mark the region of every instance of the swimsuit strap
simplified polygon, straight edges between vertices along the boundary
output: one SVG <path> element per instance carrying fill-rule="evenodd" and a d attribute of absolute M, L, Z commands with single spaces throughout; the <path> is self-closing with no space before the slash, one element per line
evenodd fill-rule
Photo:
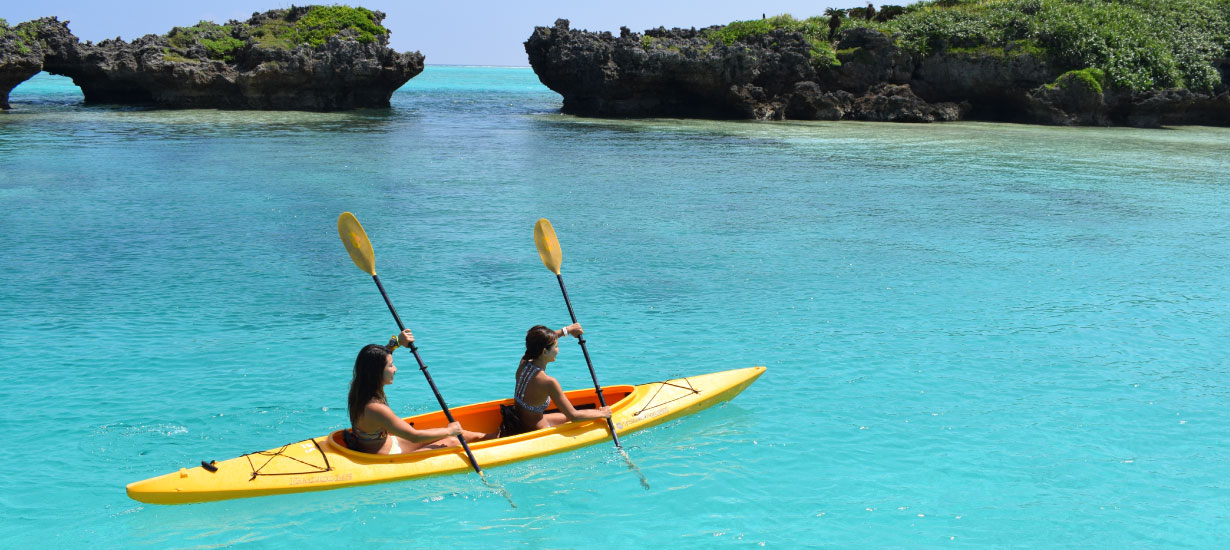
<path fill-rule="evenodd" d="M 371 441 L 383 439 L 387 436 L 387 432 L 383 430 L 373 433 L 364 431 L 352 425 L 351 430 L 356 438 L 360 440 Z"/>
<path fill-rule="evenodd" d="M 517 379 L 514 394 L 514 402 L 529 411 L 535 413 L 541 413 L 547 409 L 551 402 L 549 395 L 544 402 L 537 406 L 532 406 L 525 402 L 524 398 L 524 394 L 528 386 L 529 381 L 542 369 L 535 365 L 529 361 L 525 361 L 519 368 L 524 367 Z"/>

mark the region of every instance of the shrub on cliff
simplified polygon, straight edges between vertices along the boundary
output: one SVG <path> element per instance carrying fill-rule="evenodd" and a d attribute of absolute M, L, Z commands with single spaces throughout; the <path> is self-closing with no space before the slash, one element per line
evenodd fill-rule
<path fill-rule="evenodd" d="M 758 20 L 738 21 L 719 27 L 710 28 L 703 31 L 702 36 L 710 41 L 728 46 L 738 41 L 744 41 L 762 36 L 779 29 L 789 32 L 800 32 L 809 44 L 812 63 L 820 65 L 839 65 L 832 45 L 828 40 L 828 19 L 821 17 L 815 17 L 799 20 L 788 14 L 784 14 Z"/>
<path fill-rule="evenodd" d="M 295 22 L 290 34 L 294 43 L 306 43 L 313 47 L 321 46 L 329 37 L 339 34 L 343 30 L 352 29 L 357 33 L 356 40 L 362 43 L 369 43 L 375 40 L 377 35 L 384 35 L 388 33 L 387 29 L 377 23 L 373 12 L 364 8 L 354 8 L 346 6 L 313 6 L 307 13 Z"/>
<path fill-rule="evenodd" d="M 0 44 L 22 55 L 29 54 L 33 51 L 33 47 L 37 40 L 37 34 L 34 22 L 27 22 L 21 23 L 14 27 L 9 27 L 6 20 L 0 18 Z"/>
<path fill-rule="evenodd" d="M 203 45 L 210 59 L 228 61 L 234 61 L 235 52 L 244 46 L 245 42 L 233 36 L 236 30 L 234 25 L 220 25 L 207 21 L 202 21 L 191 27 L 175 27 L 167 35 L 168 41 L 171 47 L 185 51 L 197 44 Z"/>
<path fill-rule="evenodd" d="M 1015 47 L 1040 52 L 1062 67 L 1103 69 L 1110 84 L 1133 90 L 1179 87 L 1211 92 L 1222 81 L 1214 62 L 1230 53 L 1230 0 L 1170 0 L 1163 2 L 1147 0 L 941 0 L 910 5 L 901 16 L 883 23 L 851 21 L 851 25 L 869 25 L 897 34 L 900 45 L 922 55 L 959 48 L 1011 49 Z"/>
<path fill-rule="evenodd" d="M 1047 85 L 1047 88 L 1054 89 L 1054 88 L 1069 89 L 1075 87 L 1084 89 L 1096 94 L 1102 94 L 1106 78 L 1105 72 L 1099 69 L 1086 69 L 1070 71 L 1060 76 L 1052 83 Z"/>
<path fill-rule="evenodd" d="M 315 48 L 322 46 L 332 36 L 349 36 L 362 43 L 370 43 L 387 34 L 388 30 L 379 24 L 374 12 L 360 7 L 338 6 L 308 6 L 270 12 L 264 16 L 258 15 L 247 22 L 231 21 L 224 25 L 203 21 L 191 27 L 175 27 L 167 35 L 171 49 L 165 54 L 182 61 L 190 49 L 197 45 L 204 47 L 207 57 L 211 59 L 233 62 L 238 54 L 249 42 L 260 47 L 274 49 L 291 49 L 302 44 Z"/>
<path fill-rule="evenodd" d="M 865 25 L 895 36 L 899 46 L 918 55 L 978 52 L 989 55 L 1002 55 L 1011 50 L 1044 57 L 1061 67 L 1074 69 L 1093 68 L 1104 70 L 1108 84 L 1133 91 L 1177 87 L 1210 92 L 1223 82 L 1216 63 L 1230 55 L 1230 0 L 932 0 L 892 10 L 893 17 L 866 18 L 864 8 L 829 9 L 827 19 L 815 17 L 799 21 L 787 15 L 758 20 L 737 21 L 708 32 L 708 37 L 716 42 L 746 41 L 780 28 L 802 32 L 811 40 L 828 43 L 828 23 L 840 24 L 839 30 Z"/>

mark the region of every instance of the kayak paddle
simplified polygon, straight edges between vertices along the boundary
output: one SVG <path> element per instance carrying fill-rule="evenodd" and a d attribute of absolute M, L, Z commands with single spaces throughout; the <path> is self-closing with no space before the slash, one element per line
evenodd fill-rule
<path fill-rule="evenodd" d="M 374 253 L 370 242 L 364 230 L 355 216 L 349 212 L 343 212 L 338 218 L 338 228 L 339 234 L 351 258 L 360 269 L 372 276 L 400 330 L 406 330 L 380 281 L 374 267 Z M 428 371 L 427 367 L 420 357 L 414 342 L 410 342 L 409 347 L 438 402 L 448 422 L 451 423 L 455 421 L 446 403 Z M 486 481 L 485 475 L 466 442 L 462 434 L 457 437 L 474 470 Z M 507 492 L 500 489 L 509 500 L 511 505 L 512 501 Z"/>
<path fill-rule="evenodd" d="M 534 232 L 535 242 L 542 262 L 556 276 L 568 309 L 572 322 L 578 323 L 565 287 L 560 270 L 562 261 L 562 251 L 552 226 L 547 219 L 543 218 L 537 221 Z M 578 335 L 577 339 L 582 351 L 594 385 L 600 406 L 607 407 L 605 399 L 590 358 L 583 335 Z M 640 478 L 641 484 L 649 490 L 648 480 L 632 462 L 620 443 L 612 418 L 607 418 L 606 421 L 614 443 L 616 447 L 627 462 L 629 468 L 635 471 Z"/>

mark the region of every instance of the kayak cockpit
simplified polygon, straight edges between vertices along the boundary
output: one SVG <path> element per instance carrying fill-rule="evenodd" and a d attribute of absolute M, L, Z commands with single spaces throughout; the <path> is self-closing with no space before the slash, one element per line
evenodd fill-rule
<path fill-rule="evenodd" d="M 480 403 L 449 409 L 455 419 L 468 430 L 489 433 L 498 433 L 502 419 L 499 406 L 513 406 L 513 399 L 508 399 Z M 409 461 L 427 457 L 460 452 L 459 447 L 418 451 L 396 455 L 386 455 L 369 453 L 352 450 L 344 443 L 344 429 L 333 431 L 326 439 L 327 443 L 334 451 L 360 461 L 395 462 Z M 605 430 L 605 424 L 600 421 L 581 421 L 489 440 L 469 443 L 471 450 L 494 447 L 565 432 L 591 429 L 595 424 Z M 630 401 L 628 397 L 635 393 L 637 387 L 630 385 L 603 387 L 603 397 L 613 412 L 626 407 Z M 447 420 L 440 410 L 403 419 L 418 429 L 440 428 L 447 426 Z M 598 408 L 597 393 L 592 389 L 564 392 L 574 407 L 580 410 Z M 553 408 L 545 412 L 560 412 Z"/>

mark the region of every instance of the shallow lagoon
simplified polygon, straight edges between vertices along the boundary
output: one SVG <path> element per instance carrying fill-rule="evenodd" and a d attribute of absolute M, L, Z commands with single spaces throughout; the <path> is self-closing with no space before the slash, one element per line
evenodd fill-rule
<path fill-rule="evenodd" d="M 14 110 L 0 115 L 0 225 L 5 235 L 0 298 L 0 427 L 11 433 L 0 536 L 15 546 L 296 546 L 330 540 L 394 548 L 448 544 L 547 547 L 612 545 L 881 547 L 1209 547 L 1229 537 L 1230 274 L 1230 129 L 1056 128 L 974 123 L 935 125 L 588 120 L 558 115 L 559 100 L 526 69 L 431 66 L 394 96 L 393 109 L 339 114 L 170 111 L 84 107 L 69 80 L 42 75 L 13 91 Z M 223 459 L 325 433 L 346 423 L 345 390 L 356 349 L 395 330 L 374 286 L 350 262 L 336 236 L 335 219 L 345 209 L 358 214 L 374 243 L 379 273 L 450 405 L 507 396 L 525 327 L 568 321 L 554 278 L 540 264 L 530 235 L 536 218 L 550 217 L 562 242 L 566 281 L 603 383 L 635 383 L 759 364 L 770 370 L 742 396 L 720 407 L 621 439 L 654 488 L 645 492 L 608 445 L 490 470 L 520 506 L 516 509 L 469 474 L 330 492 L 177 507 L 144 506 L 125 497 L 124 484 L 209 459 Z M 389 399 L 405 415 L 427 411 L 435 402 L 407 355 Z M 553 371 L 569 388 L 589 384 L 579 349 L 565 346 Z"/>

